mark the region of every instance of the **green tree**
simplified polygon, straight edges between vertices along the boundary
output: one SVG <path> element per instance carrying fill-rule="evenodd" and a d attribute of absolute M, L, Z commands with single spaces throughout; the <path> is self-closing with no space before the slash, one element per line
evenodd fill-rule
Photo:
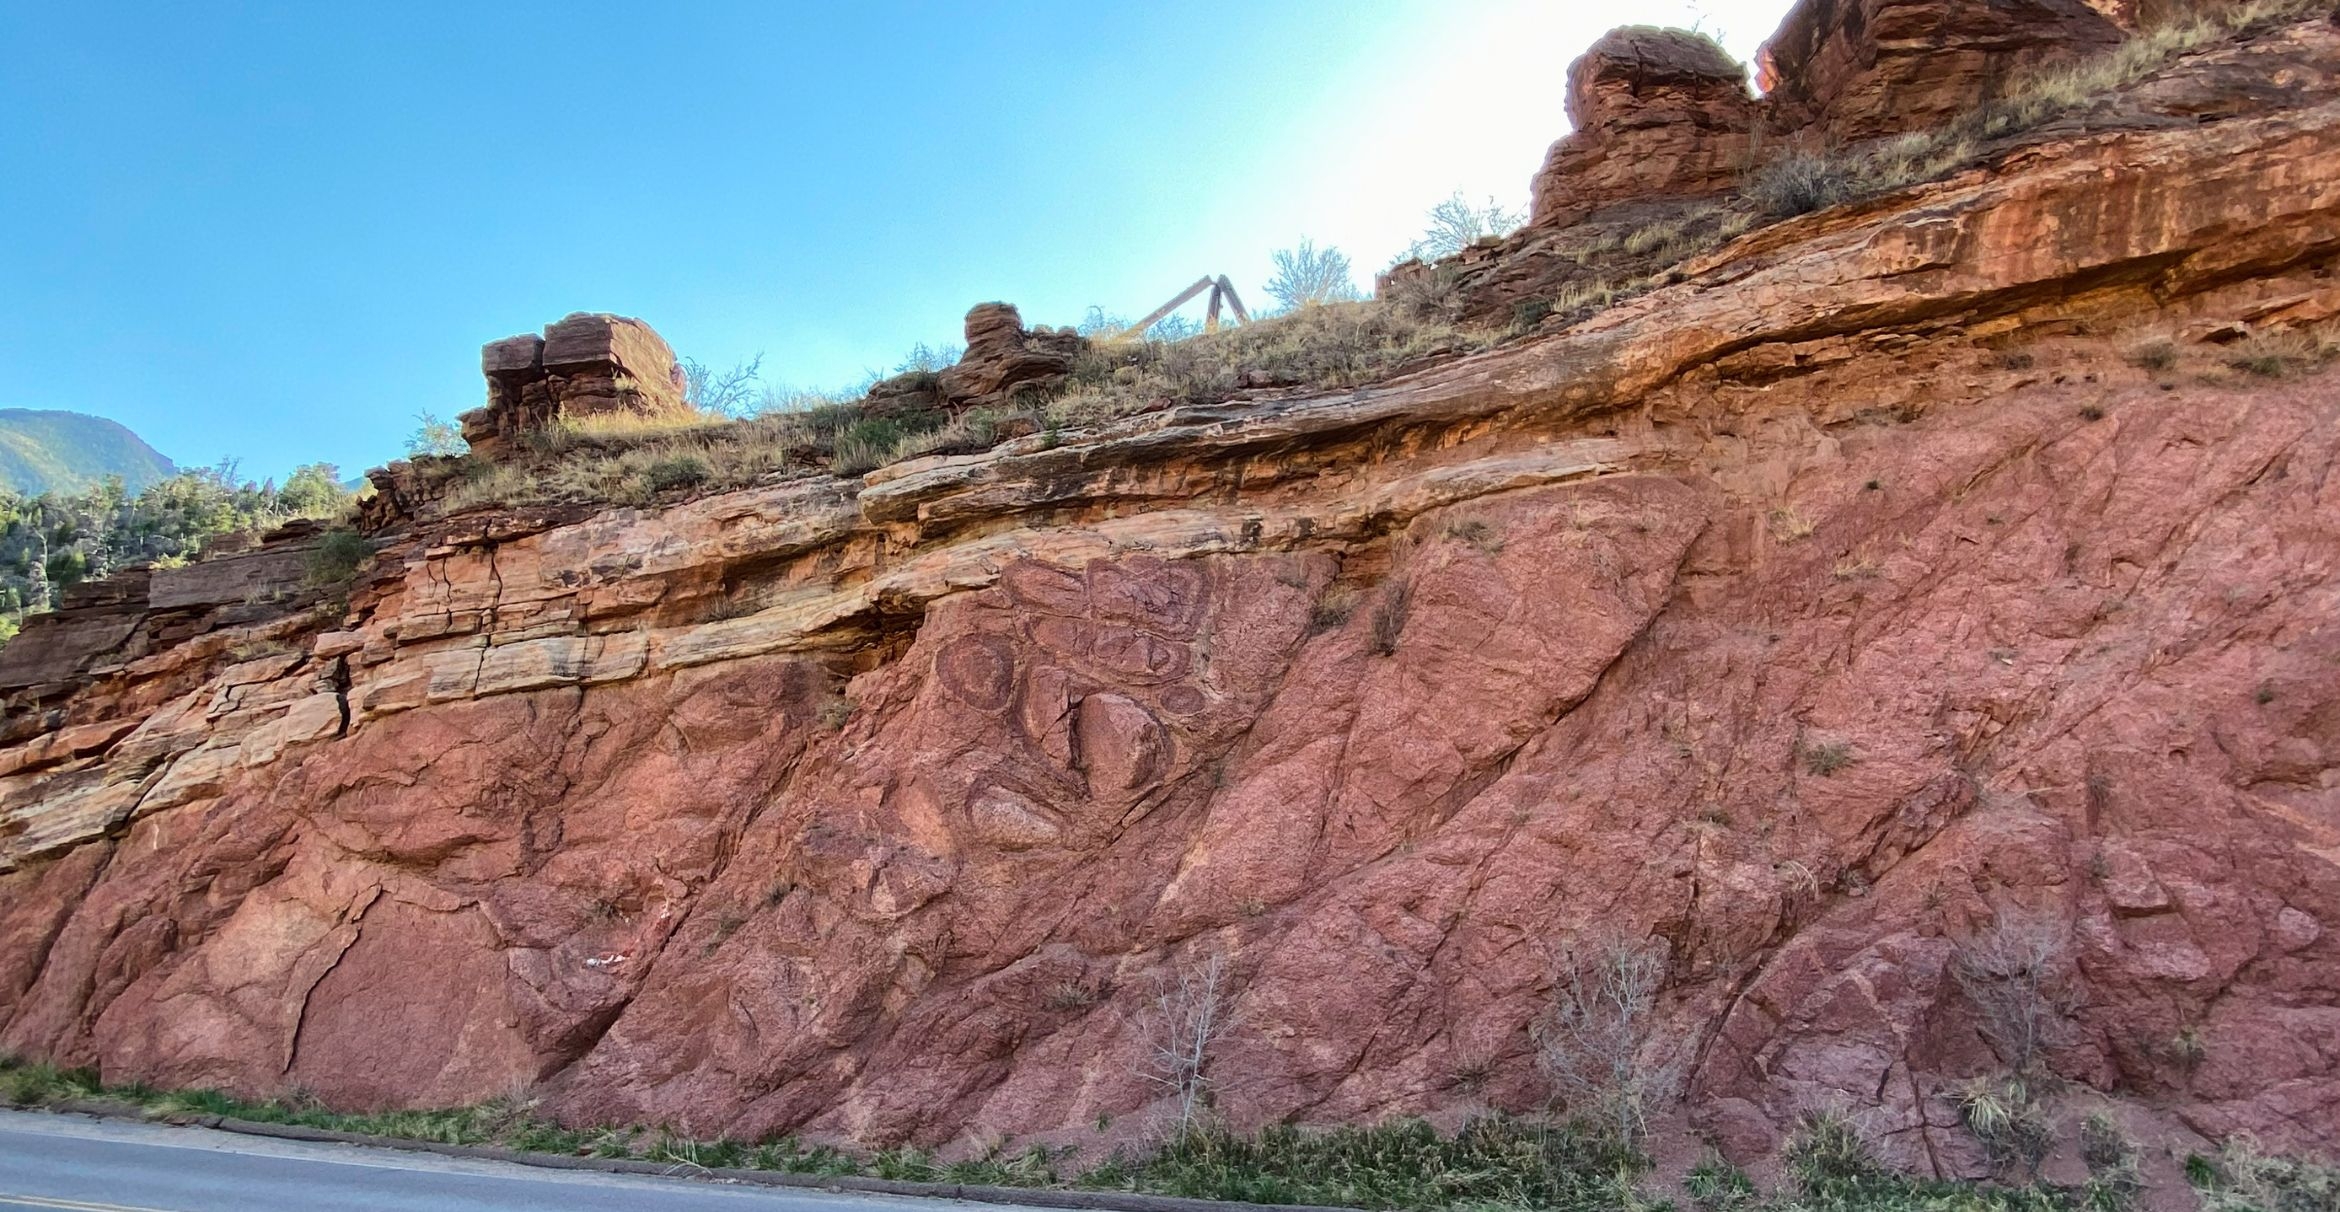
<path fill-rule="evenodd" d="M 176 565 L 194 560 L 211 537 L 234 531 L 264 531 L 285 522 L 292 512 L 277 492 L 236 480 L 233 462 L 180 474 L 159 481 L 133 495 L 117 482 L 101 484 L 84 493 L 26 497 L 0 490 L 0 623 L 0 635 L 10 634 L 22 614 L 53 608 L 61 591 L 76 582 L 103 578 L 121 569 L 144 565 Z M 318 465 L 288 482 L 287 489 L 313 503 L 328 496 L 346 500 L 327 465 Z"/>
<path fill-rule="evenodd" d="M 319 462 L 298 467 L 277 494 L 283 510 L 294 517 L 313 518 L 335 518 L 345 510 L 354 495 L 342 487 L 335 464 Z"/>

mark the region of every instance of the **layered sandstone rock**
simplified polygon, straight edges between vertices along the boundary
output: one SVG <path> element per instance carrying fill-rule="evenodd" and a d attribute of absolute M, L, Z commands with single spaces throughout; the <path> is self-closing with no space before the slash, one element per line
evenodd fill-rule
<path fill-rule="evenodd" d="M 2177 1150 L 2243 1130 L 2274 1148 L 2340 1148 L 2340 684 L 2339 396 L 2333 376 L 2259 380 L 2188 341 L 2165 372 L 2131 357 L 2146 342 L 2278 329 L 2340 312 L 2340 95 L 2302 87 L 2247 114 L 2111 128 L 1873 206 L 1765 228 L 1590 320 L 1358 390 L 1194 407 L 882 469 L 861 485 L 819 475 L 647 510 L 457 516 L 391 533 L 345 617 L 262 603 L 177 640 L 152 588 L 106 590 L 129 638 L 83 637 L 65 680 L 10 696 L 0 787 L 0 1047 L 160 1083 L 310 1091 L 338 1105 L 447 1104 L 530 1090 L 566 1118 L 943 1146 L 1010 1133 L 1094 1144 L 1099 1117 L 1142 1129 L 1160 1092 L 1145 1076 L 1160 981 L 1218 958 L 1228 969 L 1235 1024 L 1211 1062 L 1221 1110 L 1240 1126 L 1541 1105 L 1530 1025 L 1549 1003 L 1555 950 L 1600 931 L 1652 939 L 1668 957 L 1657 1047 L 1685 1064 L 1692 1122 L 1736 1158 L 1760 1157 L 1807 1110 L 1856 1109 L 1896 1162 L 1933 1174 L 1987 1169 L 1954 1107 L 1959 1082 L 2005 1068 L 1952 961 L 2001 922 L 2047 923 L 2066 1004 L 2046 1059 L 2073 1101 L 2155 1121 Z M 2340 32 L 2318 21 L 2269 38 L 2340 60 Z"/>
<path fill-rule="evenodd" d="M 1613 30 L 1569 68 L 1566 105 L 1573 132 L 1554 144 L 1532 184 L 1531 227 L 1561 227 L 1619 202 L 1719 192 L 1735 185 L 1751 157 L 1757 106 L 1747 90 L 1746 70 L 1709 37 L 1684 31 L 1638 26 Z"/>
<path fill-rule="evenodd" d="M 491 459 L 507 452 L 521 436 L 564 418 L 581 419 L 624 412 L 649 417 L 686 414 L 684 375 L 670 346 L 641 320 L 605 314 L 575 313 L 546 327 L 542 336 L 524 334 L 489 343 L 482 351 L 482 369 L 488 383 L 487 407 L 462 414 L 463 437 L 480 456 Z"/>
<path fill-rule="evenodd" d="M 1071 370 L 1084 341 L 1070 329 L 1026 328 L 1016 307 L 1003 303 L 983 303 L 970 310 L 964 324 L 965 350 L 959 362 L 940 373 L 939 390 L 950 407 L 957 409 L 1010 404 L 1060 382 Z"/>
<path fill-rule="evenodd" d="M 1788 130 L 1811 130 L 1828 139 L 1854 140 L 1937 127 L 1997 96 L 2020 71 L 2108 49 L 2124 37 L 2120 23 L 2103 6 L 2080 0 L 1803 0 L 1763 49 L 1759 76 L 1775 126 Z"/>
<path fill-rule="evenodd" d="M 874 416 L 902 416 L 941 412 L 959 413 L 978 408 L 1003 409 L 1037 401 L 1065 379 L 1088 342 L 1073 330 L 1024 326 L 1018 308 L 1002 302 L 984 302 L 969 310 L 964 323 L 965 349 L 957 362 L 937 372 L 910 372 L 873 385 L 862 407 Z"/>

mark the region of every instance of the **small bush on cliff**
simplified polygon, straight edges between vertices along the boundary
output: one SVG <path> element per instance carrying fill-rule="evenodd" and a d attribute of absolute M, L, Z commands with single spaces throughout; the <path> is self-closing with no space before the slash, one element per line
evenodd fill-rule
<path fill-rule="evenodd" d="M 2047 1049 L 2064 1039 L 2073 996 L 2067 986 L 2070 930 L 2052 914 L 2009 909 L 2001 912 L 1992 924 L 1959 943 L 1952 965 L 1953 977 L 1979 1014 L 1978 1029 L 2017 1078 L 2034 1077 Z"/>
<path fill-rule="evenodd" d="M 2264 378 L 2281 378 L 2311 370 L 2323 361 L 2329 352 L 2323 340 L 2313 333 L 2303 330 L 2256 332 L 2226 350 L 2224 361 L 2232 369 Z"/>
<path fill-rule="evenodd" d="M 325 532 L 306 559 L 305 579 L 311 586 L 324 587 L 345 584 L 354 578 L 358 569 L 373 552 L 373 544 L 352 530 L 334 529 Z"/>
<path fill-rule="evenodd" d="M 1639 1149 L 1650 1113 L 1673 1094 L 1680 1073 L 1676 1064 L 1654 1054 L 1657 1001 L 1668 968 L 1663 942 L 1605 935 L 1573 943 L 1558 957 L 1550 1003 L 1533 1028 L 1538 1062 L 1560 1107 L 1611 1135 L 1621 1148 Z"/>
<path fill-rule="evenodd" d="M 1850 157 L 1798 151 L 1780 157 L 1759 168 L 1749 179 L 1744 191 L 1750 200 L 1768 214 L 1781 218 L 1797 216 L 1832 207 L 1853 197 L 1860 188 L 1860 175 Z"/>
<path fill-rule="evenodd" d="M 704 458 L 695 454 L 680 453 L 660 458 L 645 468 L 642 479 L 651 492 L 663 492 L 692 487 L 705 483 L 713 476 L 712 470 Z"/>
<path fill-rule="evenodd" d="M 2085 1201 L 2090 1208 L 2123 1209 L 2132 1205 L 2143 1188 L 2136 1147 L 2110 1117 L 2100 1112 L 2088 1116 L 2082 1123 L 2080 1133 L 2080 1152 L 2091 1176 Z"/>
<path fill-rule="evenodd" d="M 1390 581 L 1378 598 L 1371 620 L 1371 638 L 1373 650 L 1384 658 L 1395 655 L 1411 611 L 1411 587 L 1403 581 Z"/>
<path fill-rule="evenodd" d="M 1994 1167 L 2001 1171 L 2019 1170 L 2034 1178 L 2052 1143 L 2053 1117 L 2031 1083 L 2019 1077 L 1974 1079 L 1961 1087 L 1955 1099 L 1961 1119 L 1984 1149 Z"/>
<path fill-rule="evenodd" d="M 1809 773 L 1823 777 L 1830 777 L 1854 763 L 1856 755 L 1850 743 L 1841 740 L 1805 741 L 1800 748 L 1804 766 Z"/>
<path fill-rule="evenodd" d="M 1147 1041 L 1150 1062 L 1145 1076 L 1172 1098 L 1175 1129 L 1181 1136 L 1194 1130 L 1207 1106 L 1210 1093 L 1209 1067 L 1217 1044 L 1230 1028 L 1232 1011 L 1225 960 L 1215 953 L 1200 965 L 1179 967 L 1159 979 Z"/>

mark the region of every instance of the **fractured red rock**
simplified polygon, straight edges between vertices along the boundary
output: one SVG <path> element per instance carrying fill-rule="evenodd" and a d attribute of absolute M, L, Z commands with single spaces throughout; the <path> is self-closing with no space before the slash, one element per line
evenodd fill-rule
<path fill-rule="evenodd" d="M 1614 929 L 1665 947 L 1658 1047 L 1687 1059 L 1691 1117 L 1736 1158 L 1764 1154 L 1809 1110 L 1857 1109 L 1892 1160 L 1931 1173 L 1984 1173 L 1954 1092 L 2005 1065 L 1954 960 L 2002 921 L 2046 922 L 2075 995 L 2042 1061 L 2076 1097 L 2108 1099 L 2178 1140 L 2248 1131 L 2278 1150 L 2340 1147 L 2340 684 L 2339 396 L 2332 371 L 2265 381 L 2181 342 L 2166 372 L 2129 355 L 2176 332 L 2273 330 L 2340 307 L 2340 83 L 2312 74 L 2252 113 L 2094 132 L 1910 193 L 1898 207 L 1845 208 L 1774 227 L 1587 321 L 1362 388 L 1175 411 L 844 483 L 824 476 L 645 508 L 462 517 L 391 534 L 341 618 L 265 601 L 163 611 L 125 582 L 86 599 L 91 615 L 133 620 L 116 648 L 93 632 L 56 682 L 11 691 L 0 760 L 0 1047 L 145 1081 L 316 1093 L 339 1106 L 460 1102 L 528 1090 L 564 1119 L 940 1145 L 1005 1133 L 1090 1143 L 1100 1116 L 1141 1126 L 1159 1102 L 1145 1075 L 1159 980 L 1220 957 L 1238 1014 L 1212 1062 L 1219 1107 L 1237 1126 L 1542 1106 L 1530 1024 L 1549 1006 L 1553 948 Z M 2320 19 L 2268 35 L 2287 52 L 2340 60 L 2340 34 Z"/>

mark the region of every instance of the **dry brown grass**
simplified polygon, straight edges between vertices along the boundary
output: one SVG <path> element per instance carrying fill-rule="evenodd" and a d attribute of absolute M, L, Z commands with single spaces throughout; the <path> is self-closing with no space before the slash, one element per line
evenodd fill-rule
<path fill-rule="evenodd" d="M 1312 307 L 1180 341 L 1103 343 L 1086 352 L 1059 396 L 1036 413 L 977 409 L 953 416 L 937 412 L 872 417 L 863 411 L 864 396 L 789 395 L 772 397 L 766 412 L 740 421 L 707 414 L 654 418 L 623 414 L 562 422 L 531 437 L 527 451 L 501 464 L 472 458 L 449 462 L 444 473 L 458 480 L 443 498 L 442 510 L 568 502 L 643 505 L 665 497 L 727 490 L 797 475 L 856 475 L 909 458 L 989 450 L 1007 433 L 1085 425 L 1164 406 L 1222 400 L 1251 386 L 1341 388 L 1373 381 L 1411 363 L 1477 348 L 1493 340 L 1379 300 Z"/>
<path fill-rule="evenodd" d="M 1478 349 L 1492 342 L 1494 334 L 1469 330 L 1389 299 L 1314 305 L 1172 343 L 1130 342 L 1101 343 L 1083 357 L 1063 395 L 1046 406 L 1045 416 L 1053 425 L 1079 426 L 1168 406 L 1215 402 L 1252 387 L 1347 388 L 1384 378 L 1412 363 Z"/>
<path fill-rule="evenodd" d="M 2335 347 L 2329 333 L 2312 329 L 2258 331 L 2226 348 L 2221 359 L 2229 368 L 2262 378 L 2282 378 L 2306 372 L 2319 366 L 2333 355 Z"/>

